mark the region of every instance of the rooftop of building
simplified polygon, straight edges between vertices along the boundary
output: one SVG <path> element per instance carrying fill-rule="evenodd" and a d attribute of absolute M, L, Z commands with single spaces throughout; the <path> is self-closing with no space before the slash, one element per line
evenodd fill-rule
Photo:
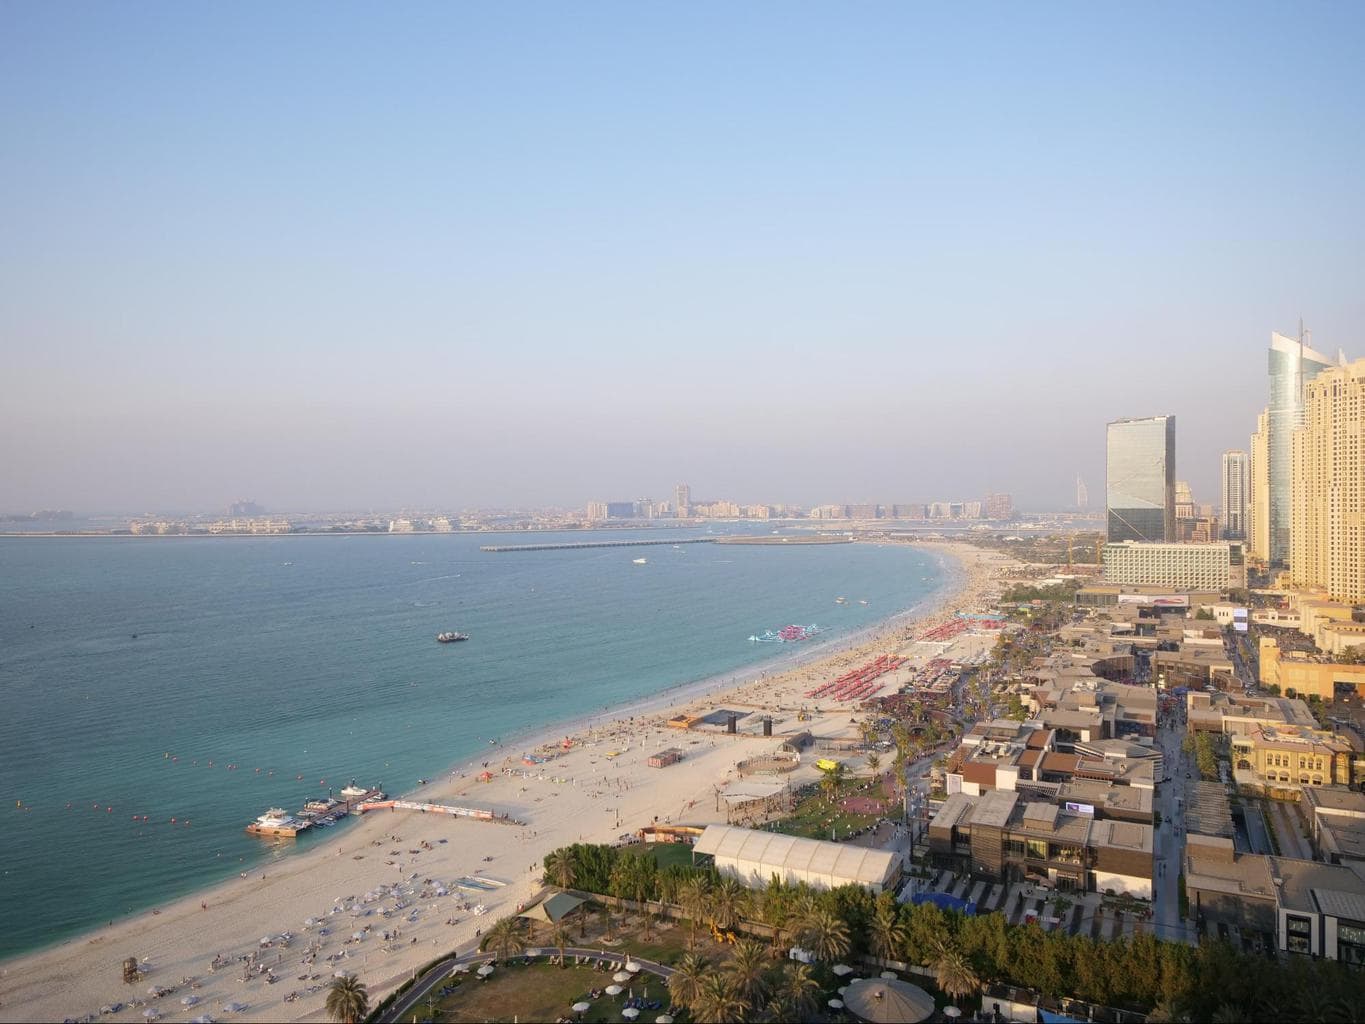
<path fill-rule="evenodd" d="M 1319 787 L 1305 787 L 1303 793 L 1309 807 L 1313 808 L 1318 814 L 1354 815 L 1365 817 L 1365 792 L 1358 792 L 1343 786 L 1323 786 Z"/>
<path fill-rule="evenodd" d="M 1365 880 L 1349 867 L 1312 861 L 1268 856 L 1269 867 L 1280 891 L 1280 903 L 1286 910 L 1311 913 L 1320 913 L 1365 923 Z"/>
<path fill-rule="evenodd" d="M 1267 856 L 1236 853 L 1230 838 L 1219 838 L 1190 834 L 1187 838 L 1185 861 L 1187 889 L 1222 893 L 1242 899 L 1258 899 L 1272 901 L 1276 898 L 1275 888 Z"/>

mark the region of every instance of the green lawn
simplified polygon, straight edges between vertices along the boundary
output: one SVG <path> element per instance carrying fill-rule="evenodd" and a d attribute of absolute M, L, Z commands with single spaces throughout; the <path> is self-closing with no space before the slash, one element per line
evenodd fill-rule
<path fill-rule="evenodd" d="M 835 828 L 835 838 L 841 839 L 872 824 L 882 817 L 899 818 L 903 809 L 897 804 L 893 804 L 884 815 L 850 813 L 837 808 L 838 801 L 847 796 L 860 795 L 856 788 L 857 780 L 847 780 L 834 799 L 834 807 L 821 792 L 811 796 L 800 802 L 789 817 L 771 823 L 769 827 L 784 834 L 827 840 L 831 839 L 831 827 Z"/>
<path fill-rule="evenodd" d="M 645 850 L 653 855 L 657 865 L 661 869 L 673 865 L 692 866 L 692 845 L 687 843 L 651 843 L 645 845 Z"/>
<path fill-rule="evenodd" d="M 538 962 L 528 966 L 500 966 L 488 980 L 482 981 L 473 974 L 458 976 L 462 979 L 457 989 L 438 1001 L 434 1018 L 428 1016 L 424 1007 L 418 1015 L 419 1020 L 454 1022 L 552 1021 L 564 1016 L 574 1017 L 571 1006 L 581 1000 L 591 1002 L 591 1009 L 581 1017 L 584 1022 L 620 1022 L 627 994 L 589 999 L 590 989 L 603 989 L 612 983 L 611 975 L 584 967 L 572 966 L 561 968 Z M 639 1020 L 650 1021 L 667 1008 L 669 1000 L 664 982 L 653 976 L 642 976 L 641 980 L 626 986 L 627 991 L 661 1001 L 663 1009 L 641 1011 Z"/>

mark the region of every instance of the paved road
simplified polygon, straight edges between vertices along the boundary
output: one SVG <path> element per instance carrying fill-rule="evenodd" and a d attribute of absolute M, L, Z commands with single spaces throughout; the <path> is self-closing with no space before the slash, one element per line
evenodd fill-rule
<path fill-rule="evenodd" d="M 1176 802 L 1185 793 L 1184 776 L 1189 765 L 1181 744 L 1185 733 L 1185 719 L 1183 705 L 1178 705 L 1174 716 L 1160 715 L 1157 739 L 1163 753 L 1163 768 L 1171 783 L 1157 782 L 1155 801 L 1163 822 L 1155 829 L 1153 895 L 1154 910 L 1153 927 L 1158 938 L 1191 942 L 1191 930 L 1179 915 L 1178 878 L 1183 866 L 1184 839 L 1182 806 Z"/>
<path fill-rule="evenodd" d="M 480 964 L 496 961 L 495 953 L 471 950 L 462 954 L 458 953 L 439 962 L 426 973 L 380 1017 L 381 1024 L 395 1024 L 425 1000 L 426 996 L 448 978 L 453 968 L 459 964 Z M 642 971 L 652 974 L 666 981 L 674 972 L 673 968 L 636 956 L 628 956 L 620 951 L 565 946 L 564 956 L 580 956 L 607 960 L 621 966 L 627 958 L 640 965 Z M 559 949 L 530 947 L 522 956 L 558 956 Z"/>

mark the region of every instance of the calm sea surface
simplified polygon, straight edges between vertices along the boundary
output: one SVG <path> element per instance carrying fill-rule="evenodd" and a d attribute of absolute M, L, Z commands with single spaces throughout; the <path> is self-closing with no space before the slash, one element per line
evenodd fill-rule
<path fill-rule="evenodd" d="M 489 741 L 656 694 L 668 687 L 730 673 L 791 652 L 793 645 L 749 644 L 748 635 L 791 623 L 817 623 L 845 636 L 917 604 L 941 585 L 945 571 L 935 554 L 905 548 L 856 545 L 767 547 L 698 545 L 507 554 L 482 553 L 480 543 L 584 539 L 582 535 L 482 535 L 196 539 L 0 538 L 0 787 L 8 820 L 0 833 L 0 957 L 26 951 L 221 879 L 279 853 L 242 832 L 246 823 L 273 804 L 292 809 L 355 778 L 399 793 L 487 750 Z M 472 634 L 467 644 L 439 645 L 433 635 L 448 628 Z"/>

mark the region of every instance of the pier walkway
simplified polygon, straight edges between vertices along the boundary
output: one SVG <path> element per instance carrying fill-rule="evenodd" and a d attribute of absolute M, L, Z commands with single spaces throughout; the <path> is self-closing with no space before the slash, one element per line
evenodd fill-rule
<path fill-rule="evenodd" d="M 499 815 L 490 810 L 407 800 L 396 799 L 394 800 L 370 801 L 360 804 L 354 809 L 362 814 L 367 812 L 386 809 L 393 810 L 397 809 L 414 810 L 424 813 L 443 814 L 454 817 L 462 817 L 521 825 L 526 823 L 511 819 L 505 815 Z"/>

